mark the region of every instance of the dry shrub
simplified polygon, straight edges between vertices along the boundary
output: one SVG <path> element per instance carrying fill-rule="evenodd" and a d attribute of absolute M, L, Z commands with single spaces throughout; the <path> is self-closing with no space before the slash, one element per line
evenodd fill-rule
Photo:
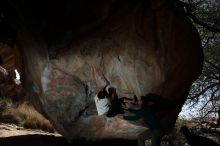
<path fill-rule="evenodd" d="M 0 122 L 9 123 L 13 123 L 26 128 L 35 129 L 39 129 L 50 132 L 55 132 L 54 128 L 53 127 L 50 122 L 46 119 L 33 108 L 34 107 L 26 103 L 22 103 L 24 104 L 21 104 L 16 107 L 7 108 L 7 109 L 3 111 L 0 115 Z"/>

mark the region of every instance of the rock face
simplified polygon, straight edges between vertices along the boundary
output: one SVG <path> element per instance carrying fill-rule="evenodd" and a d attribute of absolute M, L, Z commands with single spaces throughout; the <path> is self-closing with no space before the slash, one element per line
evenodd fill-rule
<path fill-rule="evenodd" d="M 17 101 L 22 95 L 21 90 L 22 92 L 22 86 L 20 85 L 16 85 L 13 79 L 16 77 L 14 70 L 17 69 L 19 73 L 20 72 L 22 71 L 22 60 L 20 52 L 21 52 L 16 46 L 12 46 L 14 47 L 7 45 L 7 44 L 0 41 L 0 56 L 2 60 L 2 64 L 0 66 L 7 70 L 8 75 L 7 76 L 0 72 L 0 97 L 9 97 L 13 99 L 15 101 Z"/>
<path fill-rule="evenodd" d="M 31 92 L 30 97 L 33 101 L 38 109 L 54 124 L 58 131 L 70 140 L 77 137 L 86 138 L 133 138 L 145 128 L 137 126 L 117 118 L 107 118 L 103 116 L 96 116 L 95 108 L 93 99 L 98 90 L 109 81 L 117 90 L 119 97 L 125 96 L 129 97 L 134 93 L 138 96 L 144 95 L 151 92 L 159 94 L 163 97 L 159 106 L 157 115 L 160 120 L 163 130 L 167 132 L 172 129 L 183 104 L 188 94 L 190 87 L 193 82 L 199 75 L 202 69 L 203 59 L 203 55 L 200 40 L 197 32 L 189 20 L 184 14 L 183 10 L 171 2 L 163 1 L 137 1 L 109 0 L 104 2 L 96 0 L 92 3 L 88 0 L 80 2 L 72 2 L 66 1 L 65 5 L 55 5 L 50 13 L 45 11 L 36 13 L 35 11 L 41 3 L 31 4 L 27 1 L 23 5 L 16 2 L 12 3 L 20 10 L 19 21 L 23 21 L 23 25 L 17 25 L 18 35 L 18 40 L 21 44 L 23 51 L 25 66 L 26 81 L 27 89 Z M 56 8 L 60 8 L 60 14 L 56 13 Z M 165 109 L 161 108 L 167 105 L 169 108 Z M 48 6 L 42 7 L 47 10 Z M 50 2 L 43 5 L 50 5 Z M 9 16 L 13 19 L 13 14 Z"/>

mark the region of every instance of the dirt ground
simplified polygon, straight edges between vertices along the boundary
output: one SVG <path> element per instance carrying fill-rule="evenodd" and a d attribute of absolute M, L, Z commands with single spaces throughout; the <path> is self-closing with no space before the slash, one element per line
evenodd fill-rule
<path fill-rule="evenodd" d="M 51 133 L 45 132 L 41 130 L 26 129 L 12 124 L 8 124 L 0 123 L 0 146 L 125 146 L 137 146 L 137 141 L 135 140 L 115 139 L 107 139 L 100 141 L 93 141 L 79 140 L 75 140 L 71 143 L 68 143 L 66 139 L 64 137 L 57 133 Z M 213 140 L 220 143 L 219 139 L 220 140 L 218 136 L 210 135 L 202 135 Z M 170 144 L 166 143 L 162 143 L 161 145 L 163 146 L 167 146 Z M 185 142 L 184 144 L 180 144 L 183 146 L 188 146 Z M 149 145 L 148 141 L 146 141 L 146 145 Z M 176 137 L 176 140 L 180 137 L 176 136 Z"/>
<path fill-rule="evenodd" d="M 22 127 L 10 124 L 6 124 L 0 123 L 0 146 L 95 146 L 120 146 L 124 145 L 129 146 L 136 146 L 137 142 L 132 140 L 116 139 L 108 139 L 100 141 L 94 141 L 76 140 L 71 143 L 68 143 L 66 139 L 59 134 L 48 133 L 40 130 L 25 129 Z"/>

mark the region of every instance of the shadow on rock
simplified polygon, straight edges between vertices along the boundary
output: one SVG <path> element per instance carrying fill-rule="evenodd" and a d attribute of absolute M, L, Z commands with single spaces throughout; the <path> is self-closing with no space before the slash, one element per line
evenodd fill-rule
<path fill-rule="evenodd" d="M 130 146 L 135 146 L 137 145 L 137 141 L 133 140 L 117 139 L 111 139 L 94 141 L 76 140 L 75 139 L 72 143 L 68 143 L 64 137 L 59 137 L 47 135 L 22 135 L 20 136 L 4 137 L 0 138 L 0 146 L 41 146 L 95 146 L 93 145 L 98 146 L 119 146 L 123 145 Z"/>

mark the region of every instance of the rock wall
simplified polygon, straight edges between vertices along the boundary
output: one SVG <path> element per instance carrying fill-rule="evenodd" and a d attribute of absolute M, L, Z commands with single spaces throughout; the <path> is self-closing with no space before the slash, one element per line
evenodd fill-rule
<path fill-rule="evenodd" d="M 38 19 L 32 16 L 36 15 L 26 15 L 31 9 L 22 9 L 23 13 L 23 20 L 28 20 L 25 26 L 19 26 L 19 41 L 23 50 L 26 73 L 26 78 L 27 89 L 31 92 L 30 97 L 33 101 L 38 109 L 54 124 L 58 131 L 70 140 L 74 138 L 85 138 L 90 139 L 115 137 L 116 138 L 133 138 L 145 128 L 137 126 L 117 118 L 108 118 L 101 116 L 96 116 L 93 98 L 102 86 L 106 84 L 106 81 L 110 82 L 117 90 L 119 97 L 125 96 L 129 97 L 134 93 L 138 96 L 144 95 L 151 92 L 161 95 L 163 98 L 158 109 L 157 115 L 165 132 L 169 132 L 174 125 L 183 104 L 186 99 L 191 85 L 201 72 L 203 63 L 203 54 L 199 37 L 197 32 L 189 20 L 184 14 L 183 10 L 169 1 L 135 1 L 131 0 L 127 1 L 122 0 L 101 2 L 97 0 L 92 6 L 91 3 L 86 8 L 86 1 L 74 3 L 76 5 L 68 5 L 67 13 L 60 12 L 69 19 L 62 18 L 68 24 L 63 25 L 48 23 L 42 19 L 43 24 L 41 29 L 36 23 Z"/>

